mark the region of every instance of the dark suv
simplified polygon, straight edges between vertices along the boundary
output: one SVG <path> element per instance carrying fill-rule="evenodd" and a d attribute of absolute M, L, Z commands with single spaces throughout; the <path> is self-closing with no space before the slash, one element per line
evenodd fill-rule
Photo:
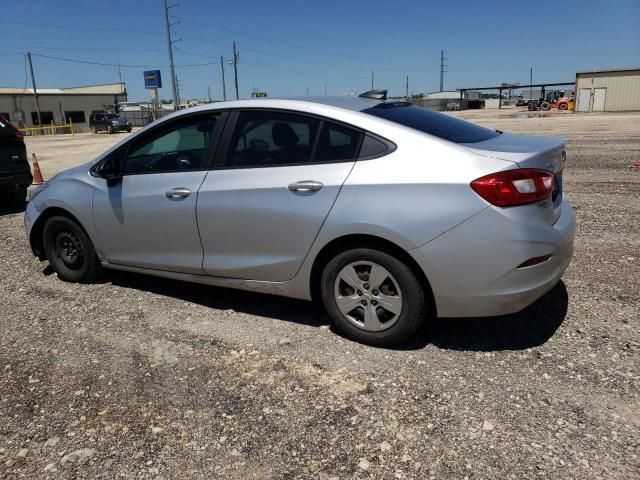
<path fill-rule="evenodd" d="M 97 133 L 99 131 L 106 131 L 111 134 L 117 131 L 124 131 L 131 132 L 132 126 L 129 121 L 120 117 L 117 113 L 93 112 L 89 118 L 89 124 L 93 133 Z"/>
<path fill-rule="evenodd" d="M 11 124 L 4 117 L 0 116 L 0 194 L 3 204 L 8 200 L 11 205 L 22 205 L 26 199 L 27 189 L 32 182 L 32 176 L 27 157 L 26 147 L 23 139 L 23 135 Z"/>

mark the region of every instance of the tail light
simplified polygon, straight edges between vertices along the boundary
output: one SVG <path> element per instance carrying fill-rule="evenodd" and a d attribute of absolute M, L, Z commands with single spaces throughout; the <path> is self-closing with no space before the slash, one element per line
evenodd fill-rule
<path fill-rule="evenodd" d="M 15 141 L 19 142 L 23 140 L 23 134 L 9 122 L 0 114 L 0 129 L 5 129 L 4 132 L 0 132 L 0 141 L 8 141 L 10 142 Z"/>
<path fill-rule="evenodd" d="M 528 204 L 543 200 L 551 196 L 553 191 L 555 182 L 553 173 L 549 171 L 540 169 L 523 168 L 502 171 L 487 175 L 472 181 L 470 185 L 473 190 L 487 202 L 500 207 L 505 207 Z"/>

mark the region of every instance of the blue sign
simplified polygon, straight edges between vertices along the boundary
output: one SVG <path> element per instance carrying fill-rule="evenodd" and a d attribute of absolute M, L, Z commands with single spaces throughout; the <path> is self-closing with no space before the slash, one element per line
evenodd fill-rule
<path fill-rule="evenodd" d="M 144 71 L 144 78 L 145 88 L 147 89 L 162 88 L 161 74 L 159 70 L 153 70 L 149 71 Z"/>

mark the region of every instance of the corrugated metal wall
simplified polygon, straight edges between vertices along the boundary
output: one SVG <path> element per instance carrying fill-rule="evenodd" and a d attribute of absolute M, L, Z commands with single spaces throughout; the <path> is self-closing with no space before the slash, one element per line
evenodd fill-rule
<path fill-rule="evenodd" d="M 577 102 L 576 111 L 594 111 L 594 90 L 597 88 L 606 88 L 606 93 L 604 107 L 604 111 L 627 111 L 640 110 L 640 69 L 636 70 L 614 72 L 580 73 L 577 76 L 576 100 Z M 590 89 L 589 106 L 580 104 L 586 100 L 586 96 L 580 97 L 580 89 Z"/>

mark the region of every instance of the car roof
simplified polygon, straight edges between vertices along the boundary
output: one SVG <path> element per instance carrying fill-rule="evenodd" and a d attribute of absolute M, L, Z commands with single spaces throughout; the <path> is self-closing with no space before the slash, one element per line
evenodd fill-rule
<path fill-rule="evenodd" d="M 379 100 L 345 95 L 346 96 L 302 96 L 280 97 L 273 97 L 253 99 L 232 100 L 228 101 L 203 104 L 173 112 L 171 117 L 192 112 L 241 108 L 288 108 L 295 107 L 304 110 L 304 105 L 309 103 L 317 105 L 321 105 L 340 108 L 352 111 L 360 112 L 384 103 L 398 103 L 391 101 L 383 101 Z"/>
<path fill-rule="evenodd" d="M 315 103 L 337 107 L 355 111 L 362 111 L 375 106 L 383 102 L 379 100 L 345 95 L 343 96 L 308 96 L 284 97 L 278 98 L 282 100 L 291 100 Z"/>

